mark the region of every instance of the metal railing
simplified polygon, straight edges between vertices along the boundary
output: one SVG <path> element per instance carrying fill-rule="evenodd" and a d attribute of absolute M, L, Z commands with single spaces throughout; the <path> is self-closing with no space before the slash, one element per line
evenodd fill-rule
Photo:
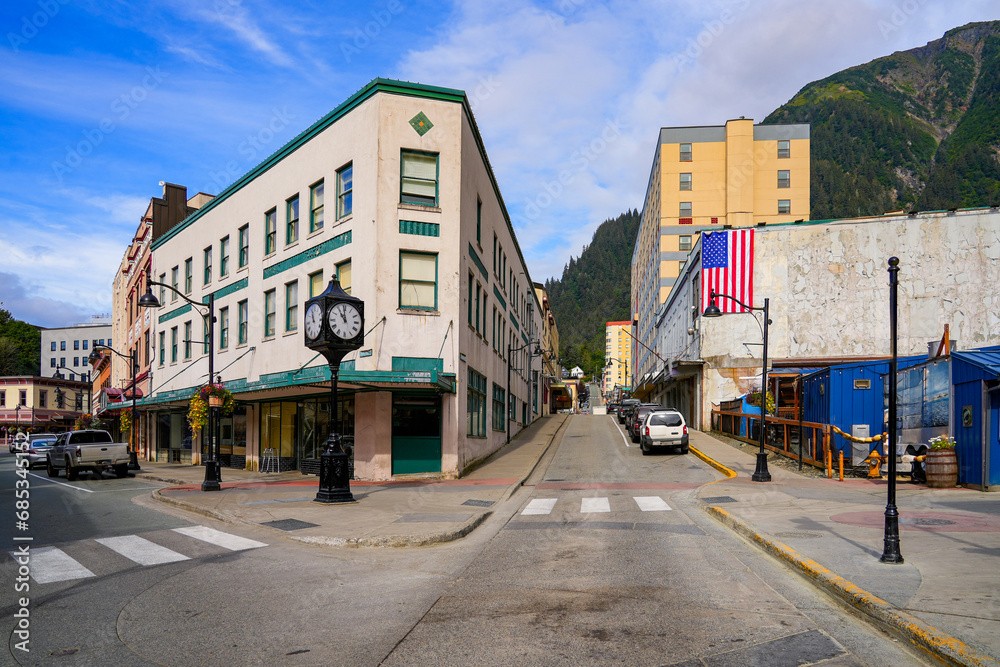
<path fill-rule="evenodd" d="M 827 468 L 830 445 L 830 427 L 826 424 L 803 421 L 768 415 L 765 448 L 782 455 L 821 468 Z M 733 438 L 752 444 L 759 443 L 760 415 L 733 411 L 713 410 L 711 418 L 712 429 Z"/>

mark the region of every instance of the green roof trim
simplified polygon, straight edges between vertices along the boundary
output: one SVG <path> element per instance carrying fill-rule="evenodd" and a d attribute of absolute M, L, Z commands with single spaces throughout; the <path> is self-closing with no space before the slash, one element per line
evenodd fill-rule
<path fill-rule="evenodd" d="M 440 237 L 440 224 L 414 221 L 399 220 L 399 232 L 402 234 L 408 234 L 421 236 L 436 237 Z"/>
<path fill-rule="evenodd" d="M 469 252 L 470 256 L 486 280 L 489 281 L 489 275 L 487 270 L 485 266 L 474 249 L 471 243 L 469 243 Z"/>
<path fill-rule="evenodd" d="M 185 305 L 163 314 L 158 317 L 158 322 L 163 323 L 186 313 L 190 311 L 193 307 L 189 304 L 185 304 Z"/>
<path fill-rule="evenodd" d="M 506 312 L 506 302 L 496 285 L 493 286 L 493 291 L 496 298 Z"/>
<path fill-rule="evenodd" d="M 348 231 L 339 235 L 264 269 L 263 274 L 264 279 L 272 277 L 322 255 L 351 243 L 352 239 L 352 230 Z"/>
<path fill-rule="evenodd" d="M 443 359 L 439 358 L 407 357 L 393 357 L 392 358 L 392 371 L 443 371 Z"/>

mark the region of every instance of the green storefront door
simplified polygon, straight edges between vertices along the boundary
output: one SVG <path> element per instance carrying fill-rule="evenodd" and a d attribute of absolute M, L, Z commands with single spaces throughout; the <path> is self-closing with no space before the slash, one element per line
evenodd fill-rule
<path fill-rule="evenodd" d="M 427 397 L 394 397 L 393 403 L 392 442 L 392 474 L 406 474 L 436 472 L 441 472 L 441 400 L 439 396 Z"/>

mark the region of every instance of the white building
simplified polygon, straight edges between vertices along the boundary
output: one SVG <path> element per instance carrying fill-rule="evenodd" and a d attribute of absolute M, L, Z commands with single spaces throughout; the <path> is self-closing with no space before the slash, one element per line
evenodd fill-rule
<path fill-rule="evenodd" d="M 528 341 L 539 336 L 542 312 L 468 102 L 464 92 L 377 78 L 152 244 L 153 280 L 168 283 L 199 303 L 214 293 L 216 317 L 214 367 L 240 405 L 222 424 L 223 462 L 256 470 L 262 455 L 275 453 L 282 467 L 315 470 L 328 430 L 329 372 L 325 360 L 304 347 L 302 304 L 338 276 L 342 286 L 366 304 L 365 345 L 344 360 L 339 377 L 340 399 L 336 416 L 342 433 L 355 437 L 355 475 L 362 479 L 388 479 L 394 475 L 420 473 L 456 475 L 504 444 L 509 419 L 513 434 L 540 413 L 538 358 L 530 356 Z M 154 288 L 162 305 L 154 318 L 151 395 L 141 402 L 157 419 L 156 447 L 159 460 L 198 460 L 198 438 L 192 439 L 185 420 L 189 395 L 207 380 L 206 331 L 199 312 L 166 289 Z"/>
<path fill-rule="evenodd" d="M 64 378 L 79 380 L 90 377 L 91 368 L 87 360 L 94 344 L 111 345 L 112 331 L 112 322 L 110 317 L 92 316 L 90 323 L 83 323 L 68 327 L 41 329 L 41 350 L 40 375 L 50 377 L 59 372 Z"/>

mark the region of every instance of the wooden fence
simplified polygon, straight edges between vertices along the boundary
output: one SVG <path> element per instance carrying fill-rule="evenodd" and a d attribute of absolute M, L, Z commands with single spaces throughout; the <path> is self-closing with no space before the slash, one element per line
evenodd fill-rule
<path fill-rule="evenodd" d="M 831 439 L 830 428 L 828 424 L 801 421 L 769 415 L 766 420 L 767 430 L 765 441 L 766 449 L 820 468 L 825 468 L 829 471 L 829 456 Z M 759 443 L 760 415 L 722 410 L 712 410 L 712 429 L 733 438 L 755 445 Z"/>

